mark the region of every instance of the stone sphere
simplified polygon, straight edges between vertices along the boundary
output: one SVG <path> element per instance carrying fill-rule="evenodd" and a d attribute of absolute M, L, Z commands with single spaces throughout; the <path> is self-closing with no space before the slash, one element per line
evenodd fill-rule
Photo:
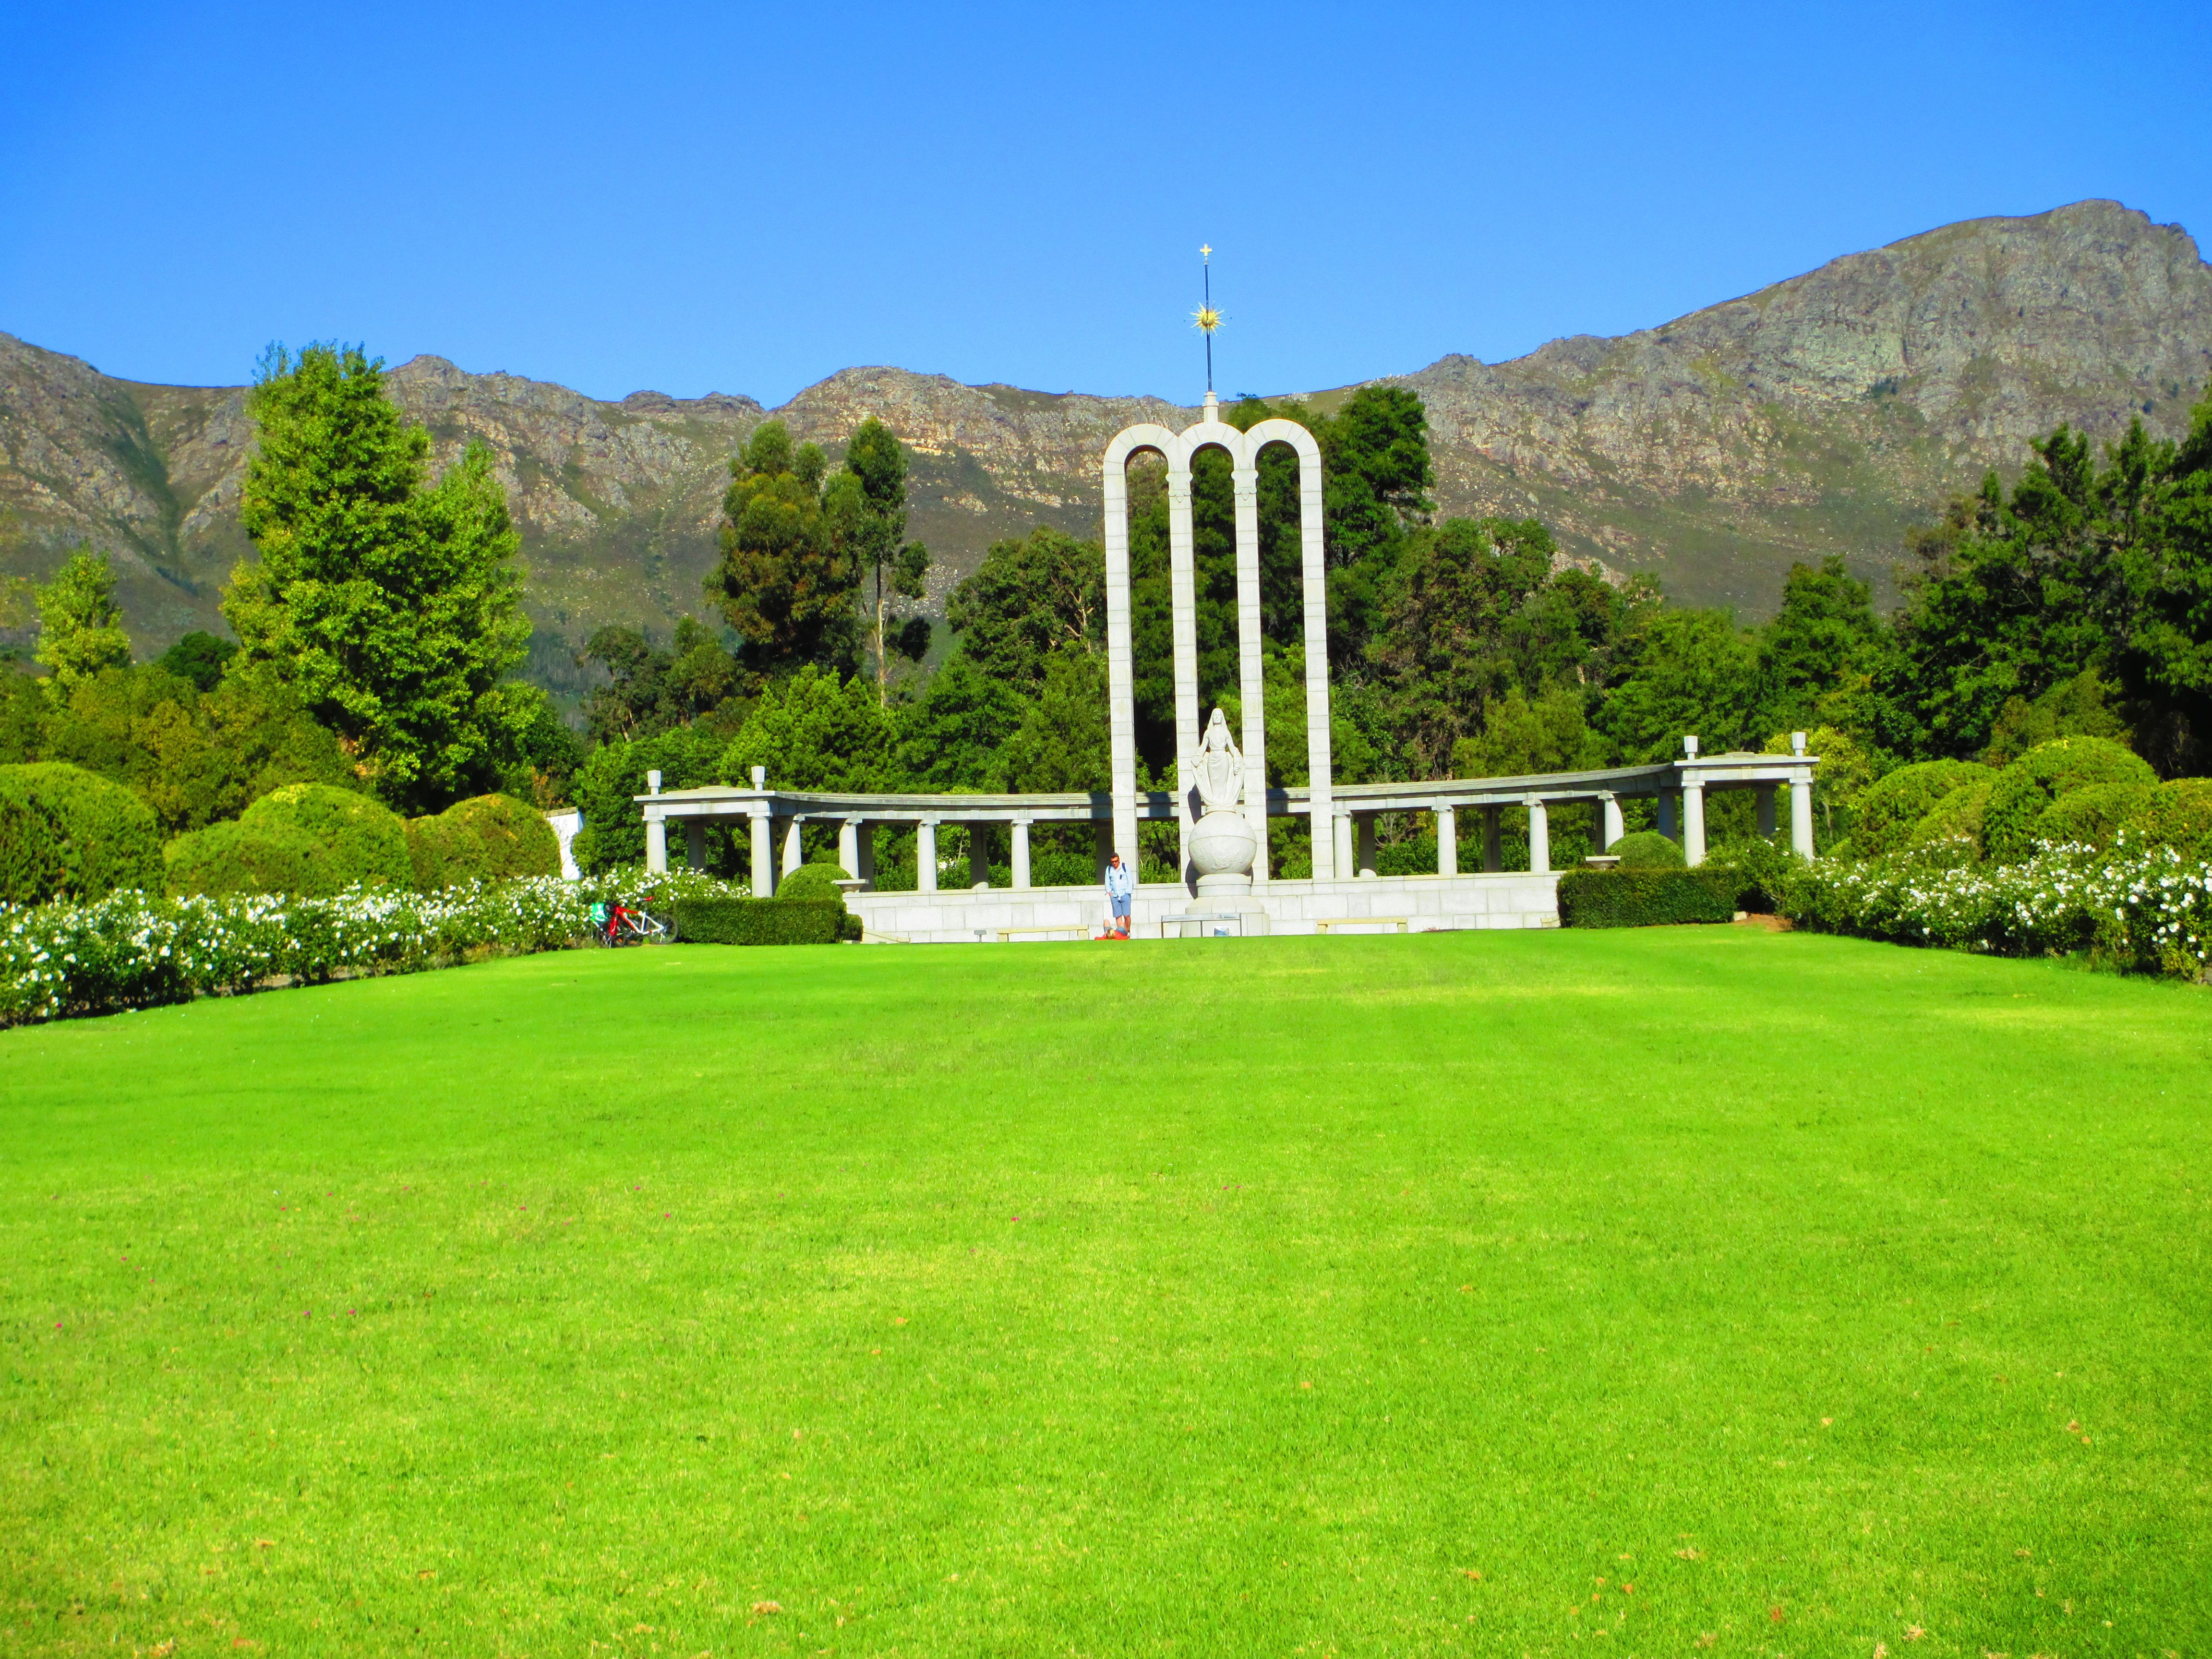
<path fill-rule="evenodd" d="M 1258 845 L 1251 825 L 1240 812 L 1217 811 L 1205 813 L 1193 828 L 1189 846 L 1192 864 L 1200 876 L 1248 873 L 1252 868 Z"/>

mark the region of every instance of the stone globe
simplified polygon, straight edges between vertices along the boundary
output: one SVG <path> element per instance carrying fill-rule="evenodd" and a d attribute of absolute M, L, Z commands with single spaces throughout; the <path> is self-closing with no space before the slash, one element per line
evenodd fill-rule
<path fill-rule="evenodd" d="M 1249 876 L 1257 851 L 1256 837 L 1248 820 L 1240 812 L 1216 811 L 1204 814 L 1192 829 L 1189 848 L 1191 860 L 1203 886 L 1206 878 Z"/>

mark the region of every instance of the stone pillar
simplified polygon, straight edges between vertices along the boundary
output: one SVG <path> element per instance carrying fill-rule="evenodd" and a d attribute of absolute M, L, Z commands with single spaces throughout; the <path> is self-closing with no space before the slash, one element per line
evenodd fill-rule
<path fill-rule="evenodd" d="M 872 825 L 866 821 L 856 821 L 856 864 L 850 873 L 866 883 L 872 891 L 875 869 L 873 848 Z"/>
<path fill-rule="evenodd" d="M 1437 807 L 1433 812 L 1437 840 L 1437 870 L 1440 877 L 1452 877 L 1457 874 L 1456 820 L 1455 808 L 1448 803 Z"/>
<path fill-rule="evenodd" d="M 1671 839 L 1677 838 L 1676 819 L 1674 792 L 1662 788 L 1656 796 L 1656 832 Z"/>
<path fill-rule="evenodd" d="M 657 812 L 646 818 L 646 862 L 647 872 L 653 874 L 665 874 L 667 871 L 665 822 Z"/>
<path fill-rule="evenodd" d="M 839 830 L 837 862 L 848 876 L 858 876 L 858 838 L 861 820 L 848 817 L 842 822 Z"/>
<path fill-rule="evenodd" d="M 772 825 L 769 811 L 764 802 L 750 811 L 750 885 L 753 896 L 758 898 L 772 897 L 776 884 L 772 849 Z"/>
<path fill-rule="evenodd" d="M 1777 826 L 1776 787 L 1770 783 L 1759 786 L 1757 791 L 1757 833 L 1763 838 L 1770 838 L 1774 835 Z"/>
<path fill-rule="evenodd" d="M 938 891 L 936 820 L 925 818 L 918 822 L 916 849 L 917 866 L 917 890 L 922 892 Z"/>
<path fill-rule="evenodd" d="M 1301 428 L 1288 435 L 1300 456 L 1301 549 L 1309 780 L 1314 876 L 1318 879 L 1329 879 L 1339 866 L 1334 864 L 1333 761 L 1326 617 L 1326 577 L 1323 550 L 1323 482 L 1318 449 L 1310 434 Z"/>
<path fill-rule="evenodd" d="M 1011 825 L 1011 885 L 1017 890 L 1026 890 L 1031 886 L 1030 832 L 1031 819 L 1016 818 Z"/>
<path fill-rule="evenodd" d="M 970 885 L 980 888 L 988 888 L 990 880 L 988 856 L 989 851 L 987 826 L 981 822 L 971 822 L 968 824 Z"/>
<path fill-rule="evenodd" d="M 696 819 L 687 819 L 684 823 L 686 842 L 686 860 L 688 867 L 695 872 L 704 870 L 707 864 L 704 822 Z"/>
<path fill-rule="evenodd" d="M 1809 860 L 1814 857 L 1814 826 L 1811 777 L 1809 772 L 1790 780 L 1791 842 L 1793 850 L 1801 857 Z"/>
<path fill-rule="evenodd" d="M 1531 796 L 1527 802 L 1528 817 L 1529 867 L 1532 873 L 1547 873 L 1551 870 L 1547 806 L 1541 799 Z"/>
<path fill-rule="evenodd" d="M 795 816 L 787 819 L 782 853 L 781 874 L 787 877 L 800 868 L 804 861 L 803 843 L 801 831 L 802 820 Z"/>
<path fill-rule="evenodd" d="M 1613 844 L 1620 840 L 1624 832 L 1623 817 L 1619 799 L 1608 791 L 1600 797 L 1601 811 L 1601 853 L 1607 851 Z"/>
<path fill-rule="evenodd" d="M 1705 842 L 1704 812 L 1704 786 L 1702 781 L 1685 781 L 1682 792 L 1683 824 L 1683 849 L 1686 865 L 1695 868 L 1705 861 Z"/>
<path fill-rule="evenodd" d="M 1127 459 L 1137 434 L 1124 433 L 1106 451 L 1103 471 L 1103 538 L 1105 572 L 1106 637 L 1109 675 L 1109 783 L 1114 830 L 1125 837 L 1133 850 L 1136 835 L 1134 714 L 1127 501 Z"/>
<path fill-rule="evenodd" d="M 1353 854 L 1353 836 L 1352 814 L 1347 811 L 1334 813 L 1330 839 L 1333 851 L 1333 867 L 1336 873 L 1334 878 L 1347 879 L 1352 878 L 1357 868 Z"/>
<path fill-rule="evenodd" d="M 1501 824 L 1502 807 L 1492 804 L 1482 808 L 1484 827 L 1483 869 L 1486 873 L 1498 873 L 1503 872 Z"/>
<path fill-rule="evenodd" d="M 1172 668 L 1176 714 L 1176 817 L 1178 830 L 1178 878 L 1190 880 L 1189 842 L 1191 830 L 1200 810 L 1194 799 L 1195 768 L 1206 714 L 1200 708 L 1195 622 L 1194 539 L 1192 522 L 1191 478 L 1187 462 L 1179 458 L 1170 459 L 1168 482 L 1170 552 L 1170 607 Z M 1124 860 L 1134 866 L 1133 853 L 1124 848 Z"/>
<path fill-rule="evenodd" d="M 1246 812 L 1257 844 L 1251 876 L 1255 890 L 1265 886 L 1268 874 L 1267 781 L 1264 708 L 1263 638 L 1257 502 L 1257 471 L 1248 446 L 1241 444 L 1234 454 L 1232 484 L 1236 536 L 1239 668 Z M 1207 394 L 1207 418 L 1214 418 L 1213 397 Z"/>

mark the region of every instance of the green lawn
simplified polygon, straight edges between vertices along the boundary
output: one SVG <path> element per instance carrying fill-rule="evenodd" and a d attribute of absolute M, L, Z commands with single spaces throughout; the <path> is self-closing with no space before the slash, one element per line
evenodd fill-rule
<path fill-rule="evenodd" d="M 0 1653 L 1339 1655 L 1423 1654 L 2198 1655 L 2212 1626 L 2206 1186 L 2212 1182 L 2212 996 L 2067 969 L 1738 928 L 1127 945 L 580 952 L 0 1033 Z"/>

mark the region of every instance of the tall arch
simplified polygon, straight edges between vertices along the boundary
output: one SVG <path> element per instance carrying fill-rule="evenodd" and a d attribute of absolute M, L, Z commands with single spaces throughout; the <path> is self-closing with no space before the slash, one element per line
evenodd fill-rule
<path fill-rule="evenodd" d="M 1191 518 L 1191 460 L 1203 448 L 1220 448 L 1231 457 L 1235 508 L 1239 661 L 1246 811 L 1259 845 L 1253 873 L 1255 890 L 1267 882 L 1265 693 L 1257 514 L 1257 457 L 1272 441 L 1289 443 L 1298 458 L 1312 860 L 1315 878 L 1327 880 L 1334 872 L 1333 802 L 1327 653 L 1325 567 L 1322 556 L 1322 477 L 1318 446 L 1304 426 L 1273 418 L 1244 433 L 1220 420 L 1215 395 L 1208 392 L 1200 422 L 1179 434 L 1152 422 L 1127 428 L 1109 443 L 1103 458 L 1111 787 L 1115 848 L 1133 870 L 1138 863 L 1131 594 L 1128 563 L 1127 465 L 1131 455 L 1149 449 L 1163 454 L 1168 467 L 1180 872 L 1188 878 L 1193 777 L 1200 729 L 1198 701 L 1194 538 Z"/>

